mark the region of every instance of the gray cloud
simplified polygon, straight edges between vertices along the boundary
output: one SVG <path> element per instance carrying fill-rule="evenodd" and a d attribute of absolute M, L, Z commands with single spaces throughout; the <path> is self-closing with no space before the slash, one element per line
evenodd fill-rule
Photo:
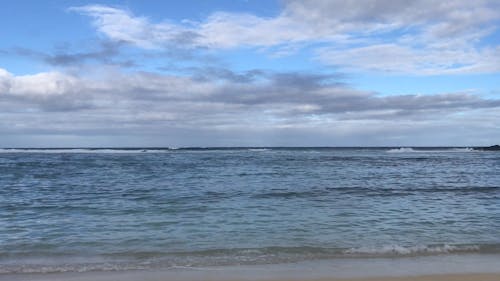
<path fill-rule="evenodd" d="M 44 59 L 49 64 L 57 66 L 64 66 L 69 65 L 80 64 L 90 60 L 106 63 L 110 63 L 113 57 L 117 56 L 119 52 L 119 43 L 105 42 L 100 42 L 98 50 L 87 52 L 66 53 L 66 52 L 57 53 L 52 55 L 46 55 Z"/>
<path fill-rule="evenodd" d="M 79 96 L 74 94 L 69 94 L 62 96 L 47 96 L 43 97 L 35 96 L 0 96 L 0 100 L 8 104 L 9 107 L 16 108 L 16 112 L 27 110 L 34 110 L 41 113 L 46 112 L 66 112 L 70 113 L 85 110 L 89 110 L 95 108 L 93 101 L 88 99 L 88 97 Z"/>
<path fill-rule="evenodd" d="M 444 1 L 438 2 L 430 0 L 419 0 L 410 2 L 386 0 L 366 0 L 361 3 L 355 0 L 285 0 L 285 13 L 291 17 L 298 18 L 308 22 L 314 22 L 321 27 L 333 27 L 340 24 L 340 28 L 352 28 L 365 27 L 369 31 L 390 28 L 415 28 L 425 24 L 434 23 L 451 32 L 444 32 L 441 36 L 456 36 L 458 32 L 469 32 L 471 27 L 478 27 L 482 24 L 499 18 L 498 9 L 500 5 L 497 1 L 487 0 L 470 1 L 464 0 Z"/>
<path fill-rule="evenodd" d="M 100 41 L 96 44 L 91 44 L 97 46 L 92 49 L 94 50 L 82 51 L 72 51 L 67 47 L 58 49 L 51 53 L 43 52 L 21 47 L 17 47 L 3 51 L 5 55 L 14 55 L 31 58 L 45 63 L 52 66 L 58 67 L 77 66 L 85 64 L 90 62 L 94 62 L 102 64 L 115 65 L 123 67 L 132 67 L 137 65 L 134 60 L 120 58 L 120 49 L 124 42 Z"/>
<path fill-rule="evenodd" d="M 267 76 L 267 72 L 259 69 L 254 69 L 242 72 L 236 72 L 226 68 L 214 66 L 208 66 L 176 67 L 173 66 L 169 67 L 164 67 L 160 70 L 167 71 L 175 71 L 181 73 L 189 75 L 193 80 L 206 82 L 213 81 L 222 81 L 238 83 L 249 83 L 253 82 L 258 79 Z"/>

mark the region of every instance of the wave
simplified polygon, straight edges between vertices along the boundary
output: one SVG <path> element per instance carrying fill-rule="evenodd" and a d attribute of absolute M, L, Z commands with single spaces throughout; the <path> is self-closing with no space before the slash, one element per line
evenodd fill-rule
<path fill-rule="evenodd" d="M 468 147 L 464 148 L 418 148 L 418 149 L 410 147 L 402 147 L 398 148 L 393 148 L 386 151 L 386 152 L 391 153 L 447 153 L 454 152 L 458 153 L 471 152 L 477 152 L 477 150 Z"/>
<path fill-rule="evenodd" d="M 310 199 L 319 198 L 321 199 L 338 194 L 360 195 L 373 197 L 378 196 L 382 197 L 407 196 L 418 194 L 439 193 L 447 192 L 448 193 L 466 193 L 470 194 L 493 193 L 500 191 L 500 186 L 496 185 L 460 186 L 446 186 L 427 187 L 406 187 L 402 188 L 380 187 L 347 186 L 331 187 L 327 187 L 319 189 L 303 190 L 272 190 L 267 192 L 255 193 L 248 196 L 253 199 L 292 199 L 301 198 Z"/>
<path fill-rule="evenodd" d="M 368 247 L 352 248 L 344 251 L 344 253 L 349 255 L 374 256 L 403 256 L 422 255 L 439 254 L 460 253 L 481 252 L 481 246 L 477 245 L 456 245 L 442 244 L 444 245 L 439 245 L 411 246 L 407 247 L 398 245 L 388 245 L 380 247 Z"/>
<path fill-rule="evenodd" d="M 56 148 L 39 149 L 35 148 L 0 148 L 0 153 L 56 153 L 54 154 L 61 153 L 91 153 L 98 154 L 121 153 L 156 153 L 167 152 L 174 149 L 167 148 L 157 149 L 123 149 L 101 148 L 60 148 L 62 149 Z"/>
<path fill-rule="evenodd" d="M 316 260 L 340 259 L 345 258 L 389 258 L 454 254 L 484 253 L 489 254 L 500 254 L 500 245 L 496 244 L 480 245 L 466 244 L 460 245 L 442 244 L 440 245 L 430 245 L 412 246 L 390 245 L 375 247 L 334 248 L 306 247 L 275 247 L 253 248 L 218 249 L 202 250 L 198 251 L 165 253 L 159 252 L 149 253 L 116 253 L 100 256 L 100 262 L 93 258 L 88 263 L 76 258 L 74 263 L 71 257 L 67 258 L 26 259 L 16 259 L 12 262 L 0 262 L 0 274 L 27 273 L 47 273 L 101 271 L 116 271 L 146 269 L 193 268 L 216 266 L 277 264 Z M 42 260 L 50 260 L 50 263 L 43 263 Z"/>
<path fill-rule="evenodd" d="M 412 148 L 406 147 L 402 147 L 400 148 L 396 148 L 387 150 L 388 153 L 407 153 L 414 152 L 416 151 Z"/>
<path fill-rule="evenodd" d="M 253 148 L 237 147 L 174 147 L 142 148 L 137 148 L 0 148 L 0 153 L 155 153 L 179 151 L 200 152 L 226 152 L 224 153 L 244 151 L 253 152 L 280 151 L 299 151 L 313 153 L 320 153 L 321 150 L 343 151 L 347 149 L 354 149 L 359 150 L 359 148 L 284 148 L 270 148 L 261 148 L 257 147 Z M 482 150 L 477 150 L 469 147 L 463 148 L 426 148 L 422 147 L 418 148 L 406 147 L 401 147 L 399 148 L 392 148 L 385 151 L 389 153 L 422 153 L 467 152 L 479 152 Z M 368 149 L 378 150 L 381 148 L 365 148 Z M 340 156 L 339 160 L 343 160 Z"/>
<path fill-rule="evenodd" d="M 271 151 L 271 148 L 193 148 L 189 147 L 187 148 L 170 147 L 166 148 L 0 148 L 0 153 L 50 153 L 48 154 L 68 153 L 83 154 L 81 153 L 96 154 L 131 153 L 157 153 L 176 152 L 205 153 L 214 153 L 218 152 L 231 153 L 242 151 L 255 152 L 262 152 Z"/>

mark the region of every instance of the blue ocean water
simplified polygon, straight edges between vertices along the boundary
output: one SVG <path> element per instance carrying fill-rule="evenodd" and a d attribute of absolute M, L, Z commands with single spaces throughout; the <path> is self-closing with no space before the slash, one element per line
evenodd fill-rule
<path fill-rule="evenodd" d="M 396 257 L 428 255 L 500 253 L 500 153 L 460 148 L 224 148 L 215 149 L 192 148 L 180 149 L 0 149 L 0 273 L 111 270 L 229 265 L 272 264 L 322 259 L 349 258 Z"/>

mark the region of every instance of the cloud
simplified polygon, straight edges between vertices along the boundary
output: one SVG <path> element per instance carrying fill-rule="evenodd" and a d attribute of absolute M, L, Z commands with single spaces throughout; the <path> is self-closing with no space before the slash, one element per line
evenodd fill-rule
<path fill-rule="evenodd" d="M 164 22 L 158 23 L 153 23 L 147 18 L 134 16 L 131 12 L 122 9 L 99 5 L 89 5 L 80 7 L 74 7 L 69 10 L 89 16 L 94 19 L 93 23 L 99 32 L 113 40 L 127 42 L 142 48 L 149 49 L 162 48 L 172 45 L 181 45 L 185 47 L 231 48 L 243 45 L 252 46 L 270 46 L 289 41 L 309 40 L 311 31 L 287 18 L 268 19 L 249 14 L 238 14 L 218 12 L 213 14 L 204 22 L 194 22 L 190 21 L 187 25 Z"/>
<path fill-rule="evenodd" d="M 6 55 L 14 55 L 38 60 L 55 67 L 67 67 L 80 66 L 89 63 L 96 63 L 112 65 L 118 65 L 124 67 L 128 67 L 135 66 L 135 62 L 130 59 L 124 59 L 120 57 L 120 48 L 123 44 L 123 42 L 99 41 L 97 42 L 91 42 L 91 45 L 96 45 L 91 50 L 79 51 L 71 51 L 68 47 L 64 48 L 60 48 L 51 53 L 45 52 L 19 47 L 9 49 L 4 51 Z"/>
<path fill-rule="evenodd" d="M 391 29 L 405 28 L 430 24 L 450 28 L 456 31 L 466 31 L 471 27 L 477 26 L 490 21 L 498 19 L 499 15 L 495 8 L 499 5 L 496 1 L 482 0 L 472 2 L 464 0 L 445 1 L 437 3 L 431 0 L 420 0 L 408 2 L 397 2 L 389 0 L 366 0 L 361 3 L 355 0 L 287 0 L 285 6 L 285 14 L 294 18 L 299 18 L 307 22 L 316 22 L 318 27 L 331 28 L 337 26 L 334 30 L 359 30 L 366 27 L 365 32 L 383 31 Z M 448 32 L 440 35 L 449 35 L 453 36 L 457 34 Z M 459 26 L 452 26 L 454 22 L 460 22 Z"/>
<path fill-rule="evenodd" d="M 73 89 L 78 88 L 78 83 L 80 83 L 77 78 L 64 74 L 56 72 L 45 72 L 32 75 L 27 75 L 15 76 L 3 69 L 0 69 L 0 85 L 2 85 L 0 91 L 3 95 L 18 96 L 24 96 L 43 97 L 55 95 L 59 96 L 71 93 Z"/>
<path fill-rule="evenodd" d="M 214 66 L 207 66 L 205 67 L 195 67 L 173 68 L 162 68 L 162 70 L 174 70 L 178 72 L 185 73 L 190 76 L 195 80 L 208 82 L 209 81 L 227 81 L 237 83 L 249 83 L 254 81 L 265 76 L 267 72 L 257 69 L 250 70 L 239 73 L 226 68 Z"/>
<path fill-rule="evenodd" d="M 500 71 L 500 64 L 496 62 L 500 57 L 500 47 L 490 48 L 484 48 L 480 50 L 468 49 L 450 49 L 446 50 L 426 49 L 416 49 L 405 46 L 394 44 L 382 44 L 348 49 L 322 48 L 318 50 L 317 54 L 322 61 L 335 65 L 339 65 L 351 70 L 361 68 L 370 71 L 380 71 L 392 73 L 409 73 L 419 75 L 454 74 L 475 73 L 494 73 Z"/>
<path fill-rule="evenodd" d="M 14 112 L 33 111 L 71 111 L 85 109 L 92 107 L 91 102 L 86 96 L 79 92 L 84 87 L 85 81 L 75 76 L 58 72 L 44 72 L 31 75 L 25 75 L 15 76 L 3 69 L 0 69 L 0 101 L 5 102 L 1 109 L 7 112 L 14 110 Z"/>
<path fill-rule="evenodd" d="M 100 5 L 89 5 L 87 6 L 70 8 L 70 11 L 78 12 L 89 16 L 94 19 L 94 24 L 98 31 L 115 41 L 126 42 L 133 44 L 146 49 L 158 48 L 172 43 L 189 44 L 192 40 L 198 36 L 197 33 L 178 25 L 166 23 L 153 24 L 146 18 L 133 16 L 130 12 L 121 9 Z"/>
<path fill-rule="evenodd" d="M 154 23 L 148 18 L 135 16 L 132 12 L 117 8 L 99 5 L 92 5 L 72 8 L 71 10 L 92 17 L 93 23 L 101 34 L 112 40 L 129 43 L 141 48 L 152 49 L 159 49 L 172 47 L 222 49 L 248 47 L 263 48 L 277 47 L 277 55 L 282 56 L 293 50 L 299 51 L 301 46 L 312 46 L 317 54 L 317 59 L 325 64 L 357 69 L 418 74 L 438 74 L 496 72 L 500 70 L 499 64 L 491 63 L 499 58 L 499 45 L 487 46 L 480 41 L 497 30 L 496 25 L 500 19 L 500 3 L 491 0 L 471 1 L 461 0 L 438 2 L 427 0 L 410 1 L 410 3 L 385 0 L 349 1 L 331 0 L 298 1 L 290 0 L 284 2 L 283 10 L 277 16 L 266 18 L 251 14 L 216 12 L 199 22 L 185 21 L 180 23 L 166 22 Z M 321 43 L 321 48 L 314 46 Z"/>
<path fill-rule="evenodd" d="M 119 54 L 119 48 L 121 44 L 120 42 L 109 42 L 100 42 L 96 45 L 98 46 L 97 50 L 82 52 L 74 52 L 60 51 L 54 54 L 50 55 L 44 55 L 44 61 L 51 65 L 58 66 L 64 66 L 71 65 L 80 64 L 84 63 L 88 61 L 96 61 L 109 64 L 113 63 L 113 58 Z"/>

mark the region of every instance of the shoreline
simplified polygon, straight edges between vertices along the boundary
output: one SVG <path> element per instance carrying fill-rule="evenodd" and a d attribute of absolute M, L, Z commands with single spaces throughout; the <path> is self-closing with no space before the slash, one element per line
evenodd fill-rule
<path fill-rule="evenodd" d="M 464 281 L 469 280 L 488 281 L 492 280 L 500 281 L 500 254 L 468 254 L 466 255 L 450 255 L 428 256 L 397 258 L 373 258 L 320 260 L 292 263 L 257 265 L 246 265 L 199 267 L 180 267 L 165 269 L 128 270 L 118 271 L 99 271 L 77 272 L 47 273 L 14 273 L 0 274 L 0 281 L 91 281 L 109 281 L 113 280 L 130 281 L 163 281 L 167 280 L 196 281 L 281 281 L 289 280 L 298 281 L 380 281 L 384 280 L 393 281 L 428 281 L 432 280 L 453 281 Z"/>
<path fill-rule="evenodd" d="M 197 279 L 179 279 L 175 277 L 155 275 L 132 274 L 124 275 L 123 273 L 114 275 L 110 274 L 103 275 L 93 274 L 82 274 L 72 273 L 74 274 L 52 275 L 41 278 L 34 276 L 25 276 L 18 278 L 9 275 L 8 279 L 3 279 L 0 275 L 0 280 L 23 281 L 46 281 L 50 280 L 57 281 L 110 281 L 114 280 L 133 281 L 158 281 L 175 280 L 196 281 L 200 280 L 207 281 L 215 281 L 219 280 L 230 281 L 246 281 L 250 280 L 259 281 L 500 281 L 500 273 L 474 273 L 452 274 L 438 274 L 428 275 L 406 276 L 367 277 L 355 278 L 347 278 L 327 277 L 319 279 L 311 278 L 312 279 L 300 278 L 285 278 L 277 279 L 273 278 L 269 279 L 253 279 L 239 278 L 229 279 L 214 277 L 208 277 Z"/>

